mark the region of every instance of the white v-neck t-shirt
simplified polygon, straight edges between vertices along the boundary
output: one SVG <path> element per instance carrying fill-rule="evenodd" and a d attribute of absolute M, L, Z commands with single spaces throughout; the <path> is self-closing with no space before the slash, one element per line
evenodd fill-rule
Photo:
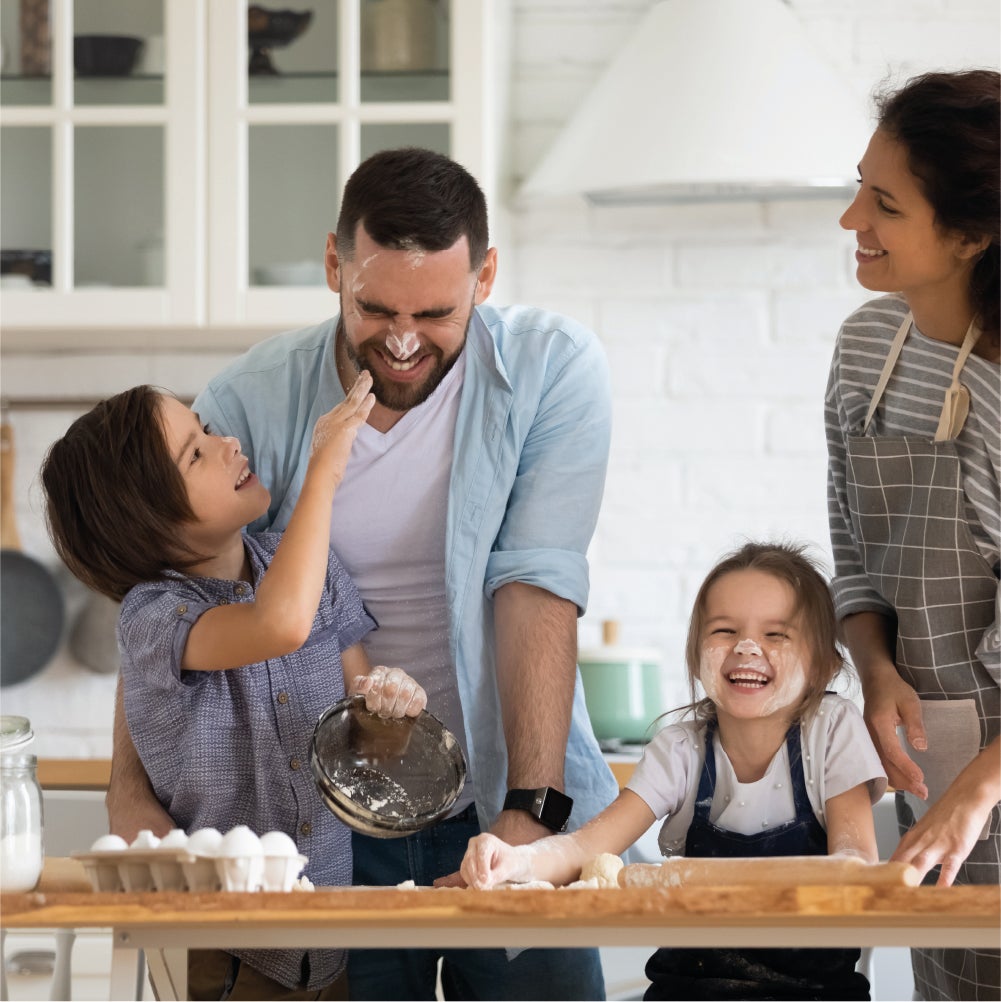
<path fill-rule="evenodd" d="M 371 664 L 403 668 L 423 686 L 428 696 L 428 708 L 457 738 L 468 763 L 463 715 L 450 650 L 445 580 L 446 517 L 455 428 L 465 367 L 464 352 L 428 400 L 404 414 L 385 434 L 365 423 L 360 427 L 332 507 L 331 546 L 356 585 L 367 610 L 379 627 L 365 636 L 363 644 Z M 466 787 L 453 809 L 454 814 L 474 801 L 472 777 L 467 775 Z"/>

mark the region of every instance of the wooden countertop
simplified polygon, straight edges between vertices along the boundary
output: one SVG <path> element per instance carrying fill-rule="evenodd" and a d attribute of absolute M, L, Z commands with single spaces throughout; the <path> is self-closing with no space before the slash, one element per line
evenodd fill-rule
<path fill-rule="evenodd" d="M 45 790 L 106 791 L 110 779 L 111 767 L 111 759 L 64 759 L 40 758 L 37 764 L 37 773 L 40 785 Z"/>
<path fill-rule="evenodd" d="M 38 778 L 43 789 L 102 791 L 106 790 L 110 779 L 111 767 L 111 759 L 56 759 L 48 758 L 38 760 Z M 609 765 L 620 788 L 623 788 L 631 776 L 636 763 L 631 761 L 609 761 Z"/>
<path fill-rule="evenodd" d="M 618 761 L 615 760 L 607 762 L 619 786 L 620 790 L 624 789 L 632 775 L 637 763 L 632 761 Z"/>
<path fill-rule="evenodd" d="M 697 945 L 939 945 L 996 946 L 1001 914 L 999 887 L 800 886 L 777 883 L 772 886 L 633 887 L 604 890 L 501 889 L 489 891 L 419 888 L 413 890 L 367 887 L 325 888 L 312 892 L 268 893 L 92 893 L 77 860 L 48 858 L 40 886 L 34 892 L 2 895 L 0 903 L 5 928 L 125 928 L 139 945 L 167 941 L 171 932 L 185 933 L 192 944 L 234 946 L 265 932 L 275 944 L 373 946 L 390 930 L 396 945 L 493 946 L 598 945 L 609 943 Z"/>

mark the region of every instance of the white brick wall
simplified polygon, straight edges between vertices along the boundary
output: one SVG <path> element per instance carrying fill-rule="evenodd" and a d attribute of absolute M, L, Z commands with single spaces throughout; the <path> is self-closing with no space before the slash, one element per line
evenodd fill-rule
<path fill-rule="evenodd" d="M 834 337 L 843 316 L 868 297 L 854 281 L 853 238 L 837 226 L 844 201 L 590 208 L 578 199 L 515 208 L 511 222 L 517 260 L 514 297 L 571 313 L 597 330 L 608 352 L 615 396 L 615 425 L 609 482 L 592 551 L 592 598 L 580 630 L 583 645 L 598 643 L 602 618 L 620 619 L 623 644 L 660 646 L 679 695 L 683 688 L 681 656 L 690 602 L 704 574 L 722 552 L 752 536 L 782 536 L 812 542 L 816 556 L 829 565 L 825 494 L 826 460 L 821 406 Z M 863 104 L 879 81 L 900 80 L 925 69 L 999 64 L 999 10 L 994 0 L 880 0 L 790 0 L 813 42 L 854 81 Z M 512 135 L 517 173 L 526 177 L 612 55 L 649 6 L 647 2 L 516 2 Z"/>
<path fill-rule="evenodd" d="M 839 321 L 866 296 L 853 280 L 852 239 L 836 225 L 844 205 L 834 202 L 589 209 L 582 201 L 568 200 L 514 210 L 501 259 L 512 299 L 561 310 L 598 330 L 609 356 L 615 397 L 613 450 L 604 506 L 592 550 L 592 598 L 580 630 L 582 645 L 596 645 L 602 618 L 619 619 L 623 644 L 661 647 L 679 700 L 683 694 L 681 656 L 690 602 L 706 570 L 724 550 L 749 537 L 782 535 L 814 542 L 818 557 L 828 559 L 824 488 L 825 462 L 821 406 L 829 356 Z M 527 174 L 649 5 L 648 0 L 515 0 L 513 11 L 510 144 L 515 182 Z M 998 64 L 999 8 L 993 0 L 790 0 L 815 44 L 848 72 L 864 102 L 875 83 L 931 68 Z M 36 726 L 40 755 L 109 755 L 114 678 L 87 672 L 63 651 L 40 676 L 2 692 L 3 713 L 26 713 Z M 102 356 L 5 360 L 4 389 L 39 384 L 38 366 L 64 389 L 85 384 L 109 393 L 146 379 L 192 395 L 228 356 L 180 354 L 130 362 Z M 41 524 L 37 487 L 31 483 L 45 447 L 74 417 L 68 412 L 15 411 L 10 416 L 19 439 L 18 513 L 25 549 L 44 559 L 53 558 Z M 71 584 L 71 613 L 80 603 Z"/>

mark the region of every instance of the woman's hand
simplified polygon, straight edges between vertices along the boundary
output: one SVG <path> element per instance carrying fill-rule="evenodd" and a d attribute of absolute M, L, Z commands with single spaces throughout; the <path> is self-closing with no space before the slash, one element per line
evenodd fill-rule
<path fill-rule="evenodd" d="M 376 666 L 367 674 L 354 677 L 349 684 L 348 695 L 364 695 L 366 710 L 384 718 L 416 717 L 427 705 L 426 691 L 402 669 Z"/>
<path fill-rule="evenodd" d="M 338 481 L 343 475 L 358 428 L 367 418 L 375 402 L 375 397 L 370 392 L 373 378 L 369 372 L 363 370 L 358 376 L 344 400 L 318 419 L 313 432 L 310 455 L 311 459 L 321 455 L 332 464 L 332 469 Z"/>
<path fill-rule="evenodd" d="M 876 675 L 872 672 L 863 684 L 864 706 L 864 719 L 887 776 L 890 786 L 911 792 L 922 800 L 927 799 L 928 793 L 923 772 L 904 750 L 897 732 L 898 726 L 903 725 L 908 743 L 917 750 L 924 751 L 927 745 L 919 697 L 914 689 L 900 678 L 894 665 L 890 664 L 888 668 Z"/>
<path fill-rule="evenodd" d="M 992 810 L 1001 796 L 1001 761 L 999 757 L 999 740 L 995 740 L 967 766 L 939 799 L 901 840 L 890 860 L 911 863 L 924 876 L 935 866 L 941 864 L 938 886 L 951 886 L 960 866 L 972 850 Z"/>
<path fill-rule="evenodd" d="M 500 883 L 511 880 L 523 882 L 533 879 L 528 861 L 530 853 L 525 846 L 513 847 L 490 833 L 484 833 L 471 839 L 460 867 L 460 874 L 466 885 L 478 889 L 488 889 Z"/>

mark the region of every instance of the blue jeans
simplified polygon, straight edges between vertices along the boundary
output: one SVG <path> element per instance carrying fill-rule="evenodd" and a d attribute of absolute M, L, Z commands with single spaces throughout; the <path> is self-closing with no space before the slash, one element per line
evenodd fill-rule
<path fill-rule="evenodd" d="M 442 982 L 445 999 L 552 1000 L 597 1000 L 605 998 L 604 983 L 597 949 L 527 949 L 509 962 L 504 949 L 444 949 L 350 950 L 348 966 L 349 995 L 352 1000 L 434 1000 L 438 957 L 443 957 Z M 434 879 L 457 871 L 469 840 L 481 832 L 473 806 L 459 815 L 406 838 L 380 839 L 353 833 L 354 884 L 384 886 L 412 880 L 419 886 L 431 885 Z"/>

